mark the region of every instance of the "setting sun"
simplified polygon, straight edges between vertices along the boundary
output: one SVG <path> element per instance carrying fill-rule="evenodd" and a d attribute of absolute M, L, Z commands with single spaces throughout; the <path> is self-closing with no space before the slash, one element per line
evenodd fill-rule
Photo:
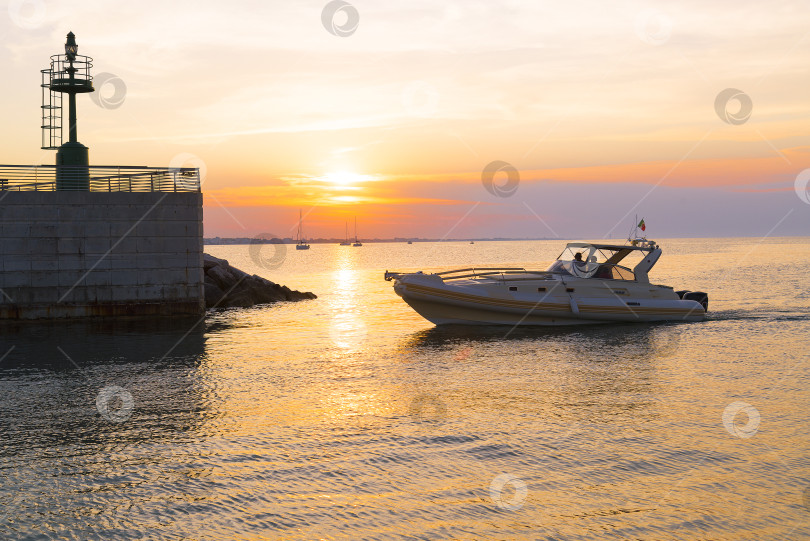
<path fill-rule="evenodd" d="M 351 172 L 343 171 L 339 171 L 337 172 L 331 172 L 321 177 L 321 180 L 341 187 L 346 187 L 358 184 L 366 180 L 365 176 Z"/>
<path fill-rule="evenodd" d="M 333 189 L 358 189 L 360 184 L 381 180 L 383 179 L 378 176 L 363 174 L 359 174 L 348 171 L 333 171 L 322 176 L 312 178 L 317 182 L 322 183 L 323 187 Z"/>

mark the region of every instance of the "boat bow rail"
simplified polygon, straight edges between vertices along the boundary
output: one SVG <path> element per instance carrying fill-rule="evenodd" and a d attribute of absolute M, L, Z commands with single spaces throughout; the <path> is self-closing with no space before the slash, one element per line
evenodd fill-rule
<path fill-rule="evenodd" d="M 545 271 L 528 271 L 524 268 L 508 267 L 473 267 L 440 272 L 431 274 L 433 276 L 440 277 L 442 281 L 465 279 L 493 279 L 503 281 L 534 280 L 543 279 L 553 279 L 553 274 Z M 389 281 L 400 278 L 409 274 L 425 275 L 421 270 L 415 273 L 397 272 L 393 272 L 385 271 L 385 280 Z"/>

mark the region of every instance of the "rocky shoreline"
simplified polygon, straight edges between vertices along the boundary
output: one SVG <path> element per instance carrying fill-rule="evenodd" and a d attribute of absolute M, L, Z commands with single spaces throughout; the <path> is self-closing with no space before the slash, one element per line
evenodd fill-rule
<path fill-rule="evenodd" d="M 204 253 L 204 288 L 206 308 L 250 307 L 259 304 L 270 303 L 282 301 L 295 301 L 313 299 L 318 298 L 312 293 L 293 290 L 270 281 L 257 275 L 250 275 L 230 265 L 227 260 L 217 258 Z"/>

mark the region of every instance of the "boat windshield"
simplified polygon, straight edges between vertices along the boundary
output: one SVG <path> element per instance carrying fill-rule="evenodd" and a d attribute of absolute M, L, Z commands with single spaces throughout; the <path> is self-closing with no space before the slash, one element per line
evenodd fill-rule
<path fill-rule="evenodd" d="M 557 259 L 546 271 L 570 275 L 581 278 L 594 278 L 624 280 L 635 280 L 635 275 L 631 269 L 616 264 L 636 249 L 631 247 L 607 246 L 594 245 L 587 243 L 569 243 Z"/>

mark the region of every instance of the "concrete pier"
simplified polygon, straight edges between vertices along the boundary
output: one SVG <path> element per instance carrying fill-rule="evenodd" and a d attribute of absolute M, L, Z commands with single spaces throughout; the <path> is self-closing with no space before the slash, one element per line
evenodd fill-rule
<path fill-rule="evenodd" d="M 0 193 L 0 319 L 31 319 L 100 316 L 200 314 L 204 313 L 203 264 L 202 198 L 201 192 L 115 192 L 9 191 Z"/>

